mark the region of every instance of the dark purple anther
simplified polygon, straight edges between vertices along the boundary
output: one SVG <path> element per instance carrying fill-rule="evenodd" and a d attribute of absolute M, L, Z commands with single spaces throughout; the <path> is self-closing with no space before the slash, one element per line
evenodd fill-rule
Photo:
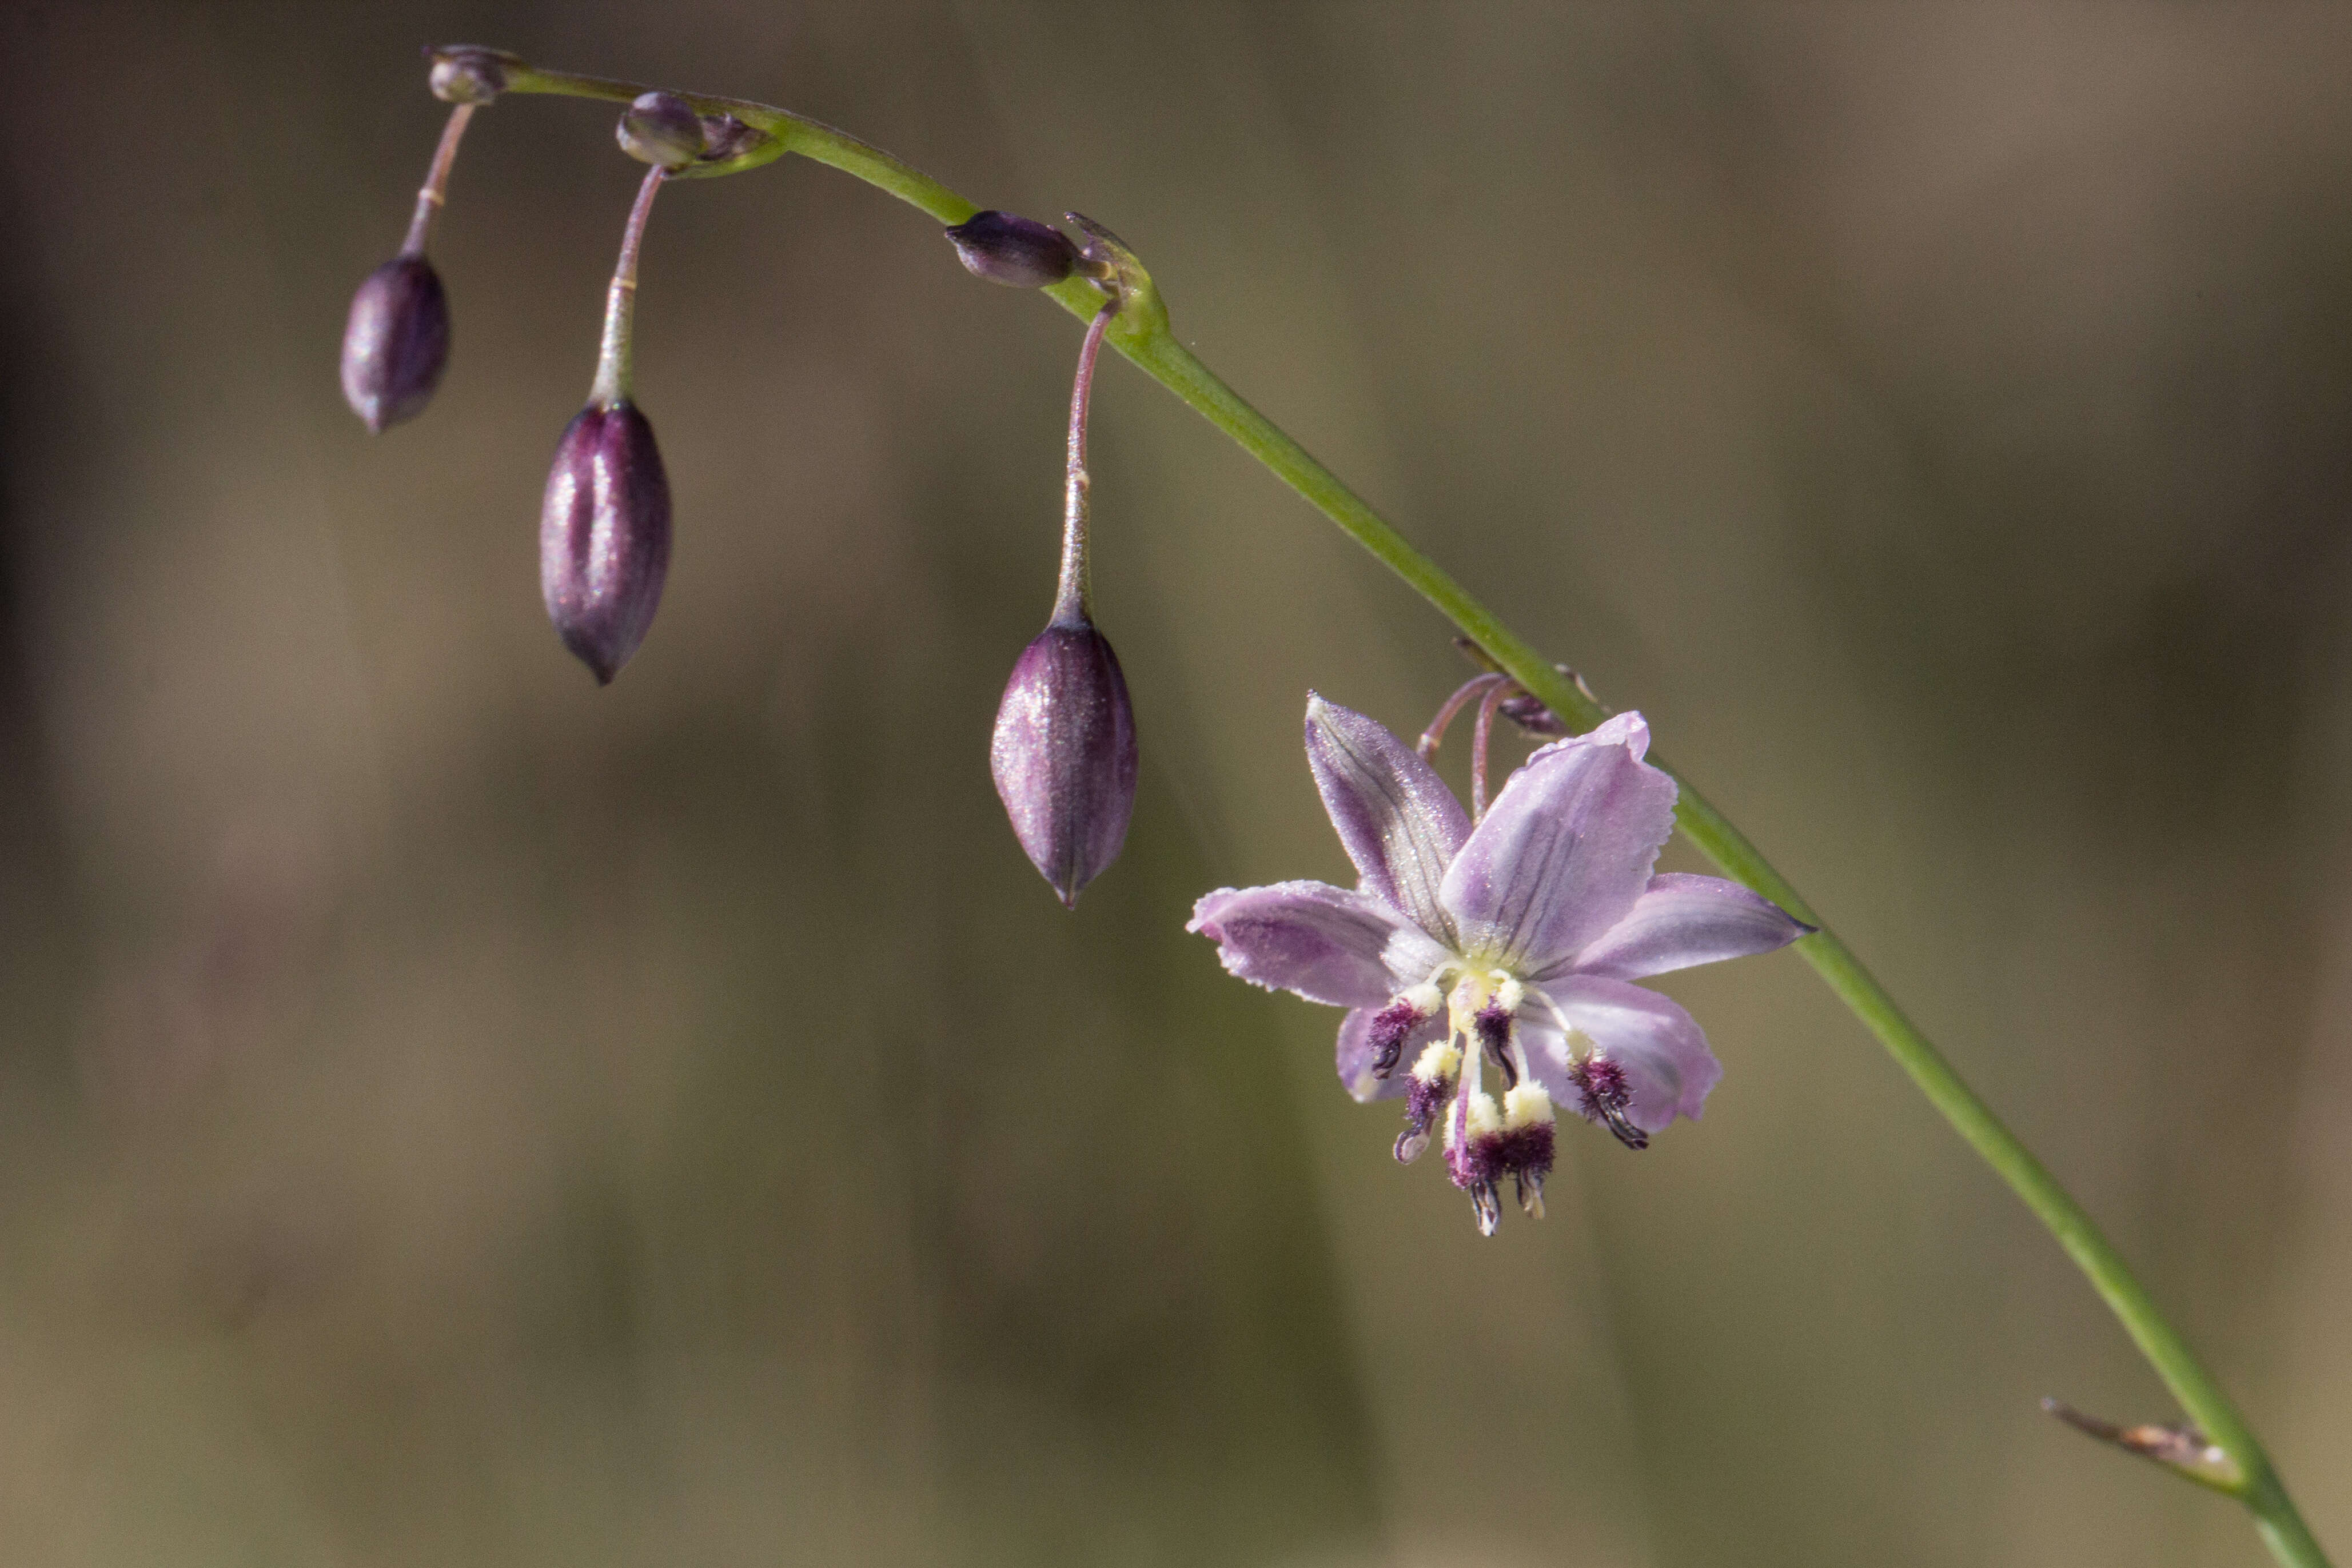
<path fill-rule="evenodd" d="M 1041 287 L 1063 281 L 1070 276 L 1078 262 L 1078 248 L 1057 229 L 1036 220 L 996 211 L 984 211 L 964 223 L 945 230 L 966 268 L 975 276 L 992 282 L 1017 287 Z"/>
<path fill-rule="evenodd" d="M 1510 1128 L 1502 1134 L 1496 1155 L 1498 1166 L 1514 1177 L 1517 1197 L 1524 1211 L 1539 1218 L 1543 1211 L 1542 1188 L 1556 1162 L 1556 1126 L 1547 1118 Z"/>
<path fill-rule="evenodd" d="M 402 255 L 374 270 L 362 281 L 352 299 L 342 346 L 341 384 L 348 402 L 372 432 L 377 434 L 423 410 L 446 369 L 450 336 L 449 314 L 442 284 L 424 255 Z"/>
<path fill-rule="evenodd" d="M 705 123 L 689 104 L 675 94 L 656 90 L 639 95 L 623 113 L 616 127 L 616 140 L 624 151 L 642 162 L 663 169 L 680 169 L 702 157 L 708 148 Z"/>
<path fill-rule="evenodd" d="M 1608 1127 L 1622 1145 L 1636 1151 L 1647 1148 L 1649 1135 L 1625 1114 L 1633 1098 L 1631 1085 L 1622 1066 L 1597 1051 L 1573 1064 L 1568 1073 L 1569 1081 L 1577 1092 L 1580 1113 Z"/>
<path fill-rule="evenodd" d="M 1483 1236 L 1494 1235 L 1500 1218 L 1498 1179 L 1505 1173 L 1498 1158 L 1502 1147 L 1500 1136 L 1491 1132 L 1473 1132 L 1445 1150 L 1447 1171 L 1452 1183 L 1470 1197 L 1477 1227 Z"/>
<path fill-rule="evenodd" d="M 544 496 L 541 526 L 541 581 L 547 612 L 564 644 L 592 670 L 600 684 L 608 684 L 639 646 L 654 617 L 665 580 L 670 550 L 671 507 L 665 473 L 650 423 L 625 398 L 609 407 L 593 402 L 569 424 L 559 444 Z"/>
<path fill-rule="evenodd" d="M 1430 1015 L 1411 997 L 1398 997 L 1374 1016 L 1371 1025 L 1372 1077 L 1386 1080 L 1398 1066 L 1406 1039 L 1428 1019 Z"/>
<path fill-rule="evenodd" d="M 1121 668 L 1109 643 L 1087 621 L 1052 623 L 1024 648 L 1006 686 L 996 720 L 990 760 L 995 783 L 1019 843 L 1066 905 L 1074 907 L 1080 891 L 1118 856 L 1129 823 L 1137 782 L 1138 749 L 1131 706 Z"/>
<path fill-rule="evenodd" d="M 1498 1001 L 1491 999 L 1473 1016 L 1474 1030 L 1486 1058 L 1502 1069 L 1508 1087 L 1517 1087 L 1518 1075 L 1510 1050 L 1514 1026 L 1514 1013 Z"/>
<path fill-rule="evenodd" d="M 1442 1072 L 1428 1075 L 1416 1071 L 1409 1075 L 1405 1126 L 1394 1144 L 1393 1154 L 1398 1163 L 1412 1164 L 1426 1149 L 1432 1130 L 1454 1091 L 1454 1078 Z"/>

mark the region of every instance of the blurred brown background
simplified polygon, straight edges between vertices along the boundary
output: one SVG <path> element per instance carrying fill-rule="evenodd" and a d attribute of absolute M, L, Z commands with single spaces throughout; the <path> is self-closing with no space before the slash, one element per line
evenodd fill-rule
<path fill-rule="evenodd" d="M 1152 266 L 1188 340 L 1540 644 L 1580 665 L 1774 853 L 2109 1227 L 2267 1433 L 2323 1538 L 2352 1552 L 2352 571 L 2344 518 L 2352 483 L 2352 14 L 2340 7 L 772 5 L 9 5 L 0 443 L 0 1562 L 23 1565 L 1282 1564 L 2254 1564 L 2261 1551 L 2232 1508 L 2047 1422 L 2042 1393 L 2129 1419 L 2173 1412 L 2084 1282 L 1790 955 L 1675 978 L 1729 1068 L 1706 1119 L 1639 1157 L 1577 1135 L 1548 1220 L 1482 1243 L 1437 1170 L 1392 1166 L 1393 1112 L 1352 1106 L 1330 1077 L 1331 1013 L 1231 983 L 1181 921 L 1208 887 L 1342 871 L 1297 748 L 1308 685 L 1410 730 L 1463 674 L 1438 620 L 1227 442 L 1120 363 L 1097 399 L 1097 594 L 1139 705 L 1145 782 L 1127 855 L 1066 916 L 1013 845 L 984 767 L 997 685 L 1048 607 L 1073 319 L 965 277 L 926 219 L 833 172 L 797 162 L 666 196 L 646 246 L 639 381 L 677 490 L 676 568 L 646 651 L 601 693 L 543 623 L 533 533 L 546 456 L 587 386 L 604 285 L 635 179 L 602 105 L 515 98 L 477 120 L 434 247 L 457 317 L 451 374 L 423 420 L 371 440 L 337 395 L 335 349 L 351 286 L 395 247 L 440 123 L 418 47 L 476 40 L 571 68 L 780 101 L 881 143 L 987 204 L 1111 224 Z"/>

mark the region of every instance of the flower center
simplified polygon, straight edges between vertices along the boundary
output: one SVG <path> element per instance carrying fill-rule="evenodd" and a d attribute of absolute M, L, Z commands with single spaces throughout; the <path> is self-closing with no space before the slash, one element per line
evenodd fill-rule
<path fill-rule="evenodd" d="M 1540 1218 L 1544 1181 L 1556 1164 L 1556 1118 L 1551 1096 L 1533 1073 L 1518 1020 L 1522 1007 L 1541 1003 L 1563 1034 L 1573 1110 L 1607 1128 L 1628 1148 L 1646 1148 L 1649 1135 L 1628 1116 L 1633 1087 L 1624 1069 L 1569 1021 L 1557 1004 L 1503 967 L 1459 956 L 1450 958 L 1424 981 L 1398 994 L 1373 1019 L 1374 1075 L 1385 1080 L 1406 1062 L 1406 1048 L 1421 1040 L 1407 1070 L 1406 1123 L 1392 1151 L 1400 1164 L 1417 1160 L 1441 1128 L 1449 1177 L 1470 1196 L 1479 1230 L 1491 1236 L 1500 1221 L 1500 1182 L 1509 1177 L 1523 1210 Z M 1500 1099 L 1483 1086 L 1489 1067 L 1502 1076 Z M 1442 1011 L 1444 1033 L 1431 1037 Z"/>
<path fill-rule="evenodd" d="M 1510 1177 L 1523 1210 L 1540 1218 L 1542 1185 L 1555 1163 L 1554 1120 L 1549 1094 L 1534 1079 L 1517 1025 L 1517 1012 L 1528 995 L 1523 983 L 1505 970 L 1456 960 L 1392 1000 L 1374 1019 L 1375 1072 L 1385 1077 L 1400 1062 L 1406 1040 L 1445 1013 L 1445 1034 L 1423 1045 L 1410 1069 L 1406 1124 L 1393 1152 L 1407 1164 L 1423 1154 L 1442 1117 L 1448 1176 L 1469 1195 L 1481 1234 L 1493 1235 L 1500 1218 L 1499 1182 Z M 1489 1064 L 1502 1075 L 1505 1092 L 1500 1103 L 1481 1086 Z"/>

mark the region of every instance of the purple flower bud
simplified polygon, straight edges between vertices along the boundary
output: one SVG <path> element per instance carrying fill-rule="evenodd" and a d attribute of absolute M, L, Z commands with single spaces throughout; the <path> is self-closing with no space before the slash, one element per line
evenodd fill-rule
<path fill-rule="evenodd" d="M 1077 248 L 1059 230 L 1036 220 L 996 211 L 985 211 L 945 231 L 967 269 L 976 277 L 1013 287 L 1040 287 L 1068 278 L 1078 261 Z"/>
<path fill-rule="evenodd" d="M 666 169 L 682 168 L 700 159 L 708 148 L 704 121 L 684 99 L 672 93 L 656 90 L 639 95 L 623 113 L 616 128 L 616 139 L 624 151 L 642 162 Z"/>
<path fill-rule="evenodd" d="M 451 330 L 445 293 L 436 272 L 421 254 L 401 255 L 369 274 L 353 295 L 342 347 L 341 382 L 348 402 L 374 434 L 421 412 L 437 384 L 446 364 Z"/>
<path fill-rule="evenodd" d="M 1074 907 L 1080 891 L 1117 857 L 1127 833 L 1136 789 L 1138 757 L 1132 709 L 1120 665 L 1108 640 L 1082 618 L 1055 621 L 1029 643 L 1016 663 L 1000 706 L 991 751 L 994 780 L 1022 848 L 1068 906 Z"/>
<path fill-rule="evenodd" d="M 1546 705 L 1531 695 L 1522 694 L 1502 699 L 1496 710 L 1527 734 L 1548 738 L 1565 737 L 1570 732 L 1569 727 Z"/>
<path fill-rule="evenodd" d="M 665 472 L 650 424 L 633 403 L 625 399 L 607 404 L 593 402 L 572 421 L 560 441 L 545 490 L 541 527 L 542 591 L 550 618 L 565 645 L 589 667 L 601 684 L 608 684 L 642 642 L 656 612 L 665 580 L 670 549 L 671 508 Z"/>

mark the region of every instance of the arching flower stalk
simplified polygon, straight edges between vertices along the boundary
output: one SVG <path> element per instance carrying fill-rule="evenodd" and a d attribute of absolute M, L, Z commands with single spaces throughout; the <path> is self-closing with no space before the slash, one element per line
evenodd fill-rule
<path fill-rule="evenodd" d="M 1446 1015 L 1444 1044 L 1483 1070 L 1490 1059 L 1513 1091 L 1533 1080 L 1549 1099 L 1565 1094 L 1575 1107 L 1606 1124 L 1624 1141 L 1644 1140 L 1676 1115 L 1693 1113 L 1717 1070 L 1696 1027 L 1652 1029 L 1658 1049 L 1646 1071 L 1633 1060 L 1642 1037 L 1641 1020 L 1671 1005 L 1635 987 L 1623 1020 L 1595 1014 L 1582 1023 L 1550 987 L 1580 978 L 1590 987 L 1632 977 L 1603 973 L 1612 944 L 1622 943 L 1615 963 L 1648 965 L 1644 974 L 1757 950 L 1810 929 L 1802 955 L 1959 1135 L 2003 1179 L 2083 1270 L 2193 1421 L 2211 1464 L 2189 1465 L 2150 1450 L 2176 1472 L 2231 1495 L 2248 1510 L 2275 1558 L 2291 1568 L 2326 1568 L 2326 1559 L 2246 1418 L 2087 1212 L 1968 1083 L 1834 931 L 1798 924 L 1806 910 L 1800 894 L 1749 840 L 1706 799 L 1643 758 L 1643 730 L 1637 714 L 1614 717 L 1570 668 L 1549 663 L 1294 439 L 1218 378 L 1172 331 L 1166 304 L 1147 268 L 1113 235 L 1073 214 L 1067 215 L 1089 238 L 1072 264 L 1060 244 L 1024 221 L 972 225 L 982 208 L 897 157 L 816 120 L 772 105 L 698 95 L 675 95 L 699 117 L 706 146 L 681 174 L 724 175 L 756 168 L 792 153 L 836 168 L 904 200 L 951 230 L 967 267 L 996 281 L 1035 287 L 1082 319 L 1095 318 L 1089 349 L 1103 340 L 1242 446 L 1424 598 L 1454 624 L 1485 666 L 1510 676 L 1522 695 L 1481 685 L 1481 707 L 1511 718 L 1529 732 L 1560 737 L 1578 727 L 1600 727 L 1590 736 L 1538 753 L 1510 781 L 1474 832 L 1448 792 L 1442 807 L 1430 796 L 1345 803 L 1349 787 L 1326 783 L 1326 801 L 1366 877 L 1355 894 L 1310 883 L 1213 894 L 1197 908 L 1194 927 L 1217 936 L 1229 967 L 1270 986 L 1286 987 L 1352 1009 L 1341 1035 L 1342 1078 L 1367 1095 L 1398 1092 L 1392 1080 L 1409 1040 L 1401 1037 L 1387 1055 L 1387 1038 L 1416 1018 L 1432 1017 L 1424 985 L 1437 989 Z M 1528 975 L 1535 950 L 1493 949 L 1494 927 L 1474 916 L 1482 900 L 1494 900 L 1494 879 L 1547 893 L 1529 903 L 1553 911 L 1537 924 L 1549 929 L 1559 910 L 1584 907 L 1589 891 L 1563 885 L 1583 880 L 1613 886 L 1621 880 L 1592 873 L 1594 865 L 1614 864 L 1612 811 L 1590 819 L 1594 839 L 1538 827 L 1545 813 L 1521 811 L 1512 804 L 1524 780 L 1542 777 L 1549 791 L 1567 759 L 1595 748 L 1616 748 L 1626 763 L 1582 761 L 1577 767 L 1633 768 L 1666 778 L 1676 824 L 1692 844 L 1738 880 L 1656 877 L 1621 899 L 1617 916 L 1579 952 L 1563 956 L 1545 974 Z M 625 102 L 646 91 L 638 85 L 537 67 L 511 54 L 460 46 L 431 50 L 434 90 L 454 102 L 484 101 L 496 92 L 539 93 Z M 1445 1111 L 1453 1147 L 1475 1149 L 1494 1119 L 1510 1132 L 1511 1106 L 1483 1106 L 1479 1083 L 1460 1084 L 1463 1068 L 1453 1066 L 1431 1081 L 1454 1080 L 1431 1117 Z M 1494 1173 L 1533 1171 L 1542 1162 L 1527 1140 L 1488 1145 L 1488 1165 L 1457 1161 L 1456 1178 L 1474 1187 L 1482 1225 L 1491 1225 L 1496 1205 L 1491 1189 Z M 1372 725 L 1395 755 L 1362 775 L 1398 789 L 1423 789 L 1412 771 L 1428 764 Z M 1536 1050 L 1533 1034 L 1542 1019 L 1528 1011 L 1531 988 L 1559 1006 L 1560 1054 Z M 1416 839 L 1444 845 L 1458 832 L 1461 841 L 1436 862 L 1395 870 L 1387 863 L 1390 848 L 1404 853 Z M 1126 727 L 1124 685 L 1098 668 L 1093 677 Z M 1451 955 L 1452 967 L 1413 978 L 1407 957 Z M 1370 1060 L 1385 1063 L 1385 1076 L 1349 1069 L 1365 1057 L 1375 1021 L 1381 1030 Z M 1530 846 L 1541 839 L 1548 846 L 1529 859 L 1496 825 L 1511 821 Z M 1328 931 L 1313 905 L 1325 895 L 1348 906 Z M 659 483 L 657 458 L 650 472 L 661 503 L 663 553 L 667 547 L 667 488 Z M 1454 919 L 1451 946 L 1427 924 L 1430 919 Z M 1119 301 L 1119 312 L 1106 323 L 1100 300 L 1108 292 Z M 1277 896 L 1253 908 L 1248 900 L 1301 890 L 1293 908 Z M 1055 863 L 1102 865 L 1108 856 L 1083 854 Z M 1731 946 L 1711 952 L 1702 936 L 1712 929 Z M 614 643 L 623 658 L 644 629 L 640 619 L 635 633 Z M 434 354 L 415 353 L 404 361 L 412 365 L 438 364 Z M 1395 824 L 1418 810 L 1425 819 L 1411 830 Z M 1420 895 L 1434 886 L 1439 895 L 1433 914 Z M 1696 1042 L 1696 1053 L 1669 1047 L 1672 1039 Z M 606 658 L 598 674 L 607 678 L 619 659 Z M 1655 852 L 1654 838 L 1639 861 L 1645 869 Z M 1030 778 L 1050 780 L 1053 770 L 1041 766 Z M 1592 904 L 1582 918 L 1589 924 L 1604 904 Z M 1410 1138 L 1400 1141 L 1401 1155 L 1417 1151 Z M 1098 754 L 1116 759 L 1124 754 L 1116 745 Z M 1378 830 L 1369 841 L 1361 831 L 1369 821 Z M 644 451 L 651 455 L 650 431 L 644 430 Z M 1574 1040 L 1579 1032 L 1590 1039 L 1591 1050 Z M 1690 904 L 1681 916 L 1673 913 L 1679 901 Z M 1433 1027 L 1411 1024 L 1410 1035 Z M 1091 829 L 1077 839 L 1096 843 Z M 1369 958 L 1364 944 L 1378 936 Z M 1673 942 L 1654 935 L 1678 932 Z M 1124 803 L 1117 815 L 1123 834 Z"/>
<path fill-rule="evenodd" d="M 1086 455 L 1091 393 L 1101 342 L 1124 302 L 1114 286 L 1087 329 L 1074 382 L 1066 447 L 1064 535 L 1055 602 L 1048 625 L 1023 650 L 1001 699 L 991 747 L 992 773 L 1016 837 L 1031 860 L 1066 905 L 1074 908 L 1080 892 L 1118 856 L 1130 822 L 1137 780 L 1138 751 L 1131 704 L 1118 659 L 1092 621 L 1089 561 L 1091 477 Z M 1016 233 L 1029 256 L 1054 254 L 1032 234 L 998 225 L 995 233 Z M 992 261 L 1005 253 L 995 247 L 982 254 Z M 995 277 L 994 271 L 975 266 L 976 275 Z M 971 266 L 971 244 L 958 242 Z"/>
<path fill-rule="evenodd" d="M 450 340 L 450 323 L 445 288 L 425 254 L 433 223 L 446 201 L 446 187 L 463 136 L 477 109 L 493 100 L 505 85 L 501 67 L 492 57 L 466 54 L 436 61 L 431 77 L 434 92 L 453 105 L 415 205 L 401 251 L 365 277 L 352 298 L 342 345 L 341 380 L 347 402 L 373 434 L 413 416 L 427 404 L 446 368 Z"/>
<path fill-rule="evenodd" d="M 672 501 L 653 428 L 633 400 L 633 347 L 639 253 L 654 198 L 668 177 L 704 154 L 704 120 L 674 94 L 642 94 L 622 117 L 615 134 L 623 149 L 650 165 L 629 214 L 610 288 L 597 369 L 588 402 L 561 437 L 543 496 L 541 531 L 541 585 L 546 610 L 563 643 L 606 685 L 640 646 L 657 609 L 670 555 Z"/>

